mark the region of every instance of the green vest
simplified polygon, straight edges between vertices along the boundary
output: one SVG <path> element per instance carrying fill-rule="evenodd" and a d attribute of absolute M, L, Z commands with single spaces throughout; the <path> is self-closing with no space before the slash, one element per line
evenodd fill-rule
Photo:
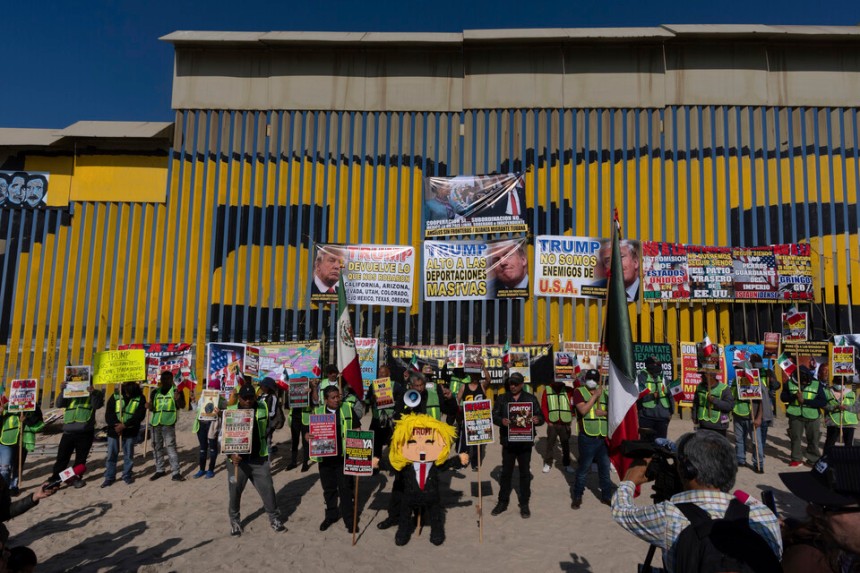
<path fill-rule="evenodd" d="M 648 373 L 645 383 L 645 387 L 650 391 L 641 401 L 641 407 L 648 409 L 652 409 L 656 407 L 658 403 L 665 409 L 671 409 L 671 407 L 667 393 L 663 391 L 664 385 L 662 378 L 655 379 Z"/>
<path fill-rule="evenodd" d="M 581 417 L 584 432 L 589 436 L 594 437 L 606 437 L 608 434 L 608 425 L 606 416 L 597 416 L 596 411 L 599 407 L 605 411 L 606 409 L 606 394 L 605 390 L 586 415 Z M 591 393 L 585 386 L 581 386 L 578 389 L 585 403 L 591 399 Z"/>
<path fill-rule="evenodd" d="M 723 392 L 728 386 L 724 383 L 718 383 L 715 387 L 708 392 L 702 392 L 697 390 L 696 397 L 698 408 L 698 415 L 697 419 L 701 421 L 707 421 L 714 424 L 719 423 L 721 412 L 712 406 L 709 413 L 709 403 L 707 399 L 709 394 L 714 396 L 716 399 L 720 399 Z M 699 387 L 707 388 L 703 385 Z"/>
<path fill-rule="evenodd" d="M 118 419 L 122 424 L 126 424 L 132 417 L 137 410 L 141 403 L 141 397 L 137 396 L 131 400 L 126 404 L 124 400 L 120 395 L 115 398 L 115 411 Z"/>
<path fill-rule="evenodd" d="M 177 418 L 175 399 L 174 395 L 175 391 L 172 388 L 167 394 L 163 394 L 159 388 L 155 392 L 152 398 L 154 407 L 152 416 L 150 422 L 151 426 L 171 426 L 175 425 Z"/>
<path fill-rule="evenodd" d="M 733 397 L 735 398 L 735 404 L 732 411 L 735 416 L 746 419 L 750 417 L 751 411 L 750 401 L 740 399 L 738 395 L 738 387 L 737 380 L 735 384 L 732 388 Z"/>
<path fill-rule="evenodd" d="M 820 418 L 820 409 L 798 404 L 795 400 L 786 407 L 786 414 L 795 417 L 802 417 L 808 420 L 816 420 Z M 820 382 L 814 378 L 810 384 L 802 388 L 802 394 L 804 402 L 814 400 L 817 395 Z M 795 396 L 798 390 L 798 384 L 792 379 L 788 381 L 788 390 L 791 395 Z"/>
<path fill-rule="evenodd" d="M 13 446 L 18 443 L 19 435 L 19 418 L 17 414 L 6 414 L 0 429 L 0 444 L 8 446 Z M 23 436 L 23 444 L 26 451 L 33 451 L 35 448 L 35 434 L 44 428 L 44 422 L 40 422 L 32 426 L 25 424 Z"/>
<path fill-rule="evenodd" d="M 85 423 L 89 421 L 92 416 L 93 412 L 89 397 L 85 398 L 74 398 L 66 408 L 64 414 L 64 424 L 75 423 Z"/>
<path fill-rule="evenodd" d="M 449 384 L 449 388 L 454 396 L 458 396 L 460 389 L 464 386 L 470 381 L 470 377 L 468 376 L 461 378 L 454 377 L 452 376 Z"/>
<path fill-rule="evenodd" d="M 427 395 L 426 414 L 438 420 L 441 420 L 441 411 L 438 393 L 435 386 L 433 388 L 427 391 Z"/>
<path fill-rule="evenodd" d="M 835 424 L 843 426 L 854 426 L 858 424 L 858 417 L 856 412 L 847 411 L 835 411 L 829 413 L 829 417 Z M 854 405 L 856 400 L 856 396 L 854 392 L 850 390 L 844 390 L 841 404 L 848 408 Z M 834 406 L 840 405 L 840 401 L 836 399 L 831 390 L 827 389 L 829 405 Z"/>
<path fill-rule="evenodd" d="M 572 416 L 570 402 L 567 393 L 564 388 L 559 394 L 555 392 L 550 385 L 546 385 L 545 392 L 547 401 L 548 415 L 549 422 L 554 423 L 561 422 L 567 424 L 572 423 Z"/>
<path fill-rule="evenodd" d="M 268 446 L 266 436 L 266 432 L 268 427 L 269 417 L 269 413 L 268 408 L 264 400 L 258 399 L 255 414 L 255 416 L 259 438 L 259 457 L 268 457 Z M 227 409 L 236 410 L 238 409 L 238 403 L 227 407 Z"/>
<path fill-rule="evenodd" d="M 352 421 L 353 415 L 352 406 L 348 402 L 344 401 L 339 408 L 340 412 L 341 434 L 342 443 L 339 455 L 343 456 L 345 449 L 346 431 L 352 429 Z M 319 415 L 323 415 L 328 413 L 325 405 L 321 405 L 314 409 L 313 413 Z"/>

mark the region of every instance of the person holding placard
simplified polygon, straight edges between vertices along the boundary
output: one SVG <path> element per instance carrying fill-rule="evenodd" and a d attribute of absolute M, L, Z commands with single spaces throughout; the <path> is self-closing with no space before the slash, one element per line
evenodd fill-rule
<path fill-rule="evenodd" d="M 746 443 L 747 437 L 754 441 L 754 452 L 755 459 L 751 467 L 756 473 L 763 474 L 764 454 L 764 446 L 761 436 L 761 428 L 763 412 L 761 399 L 757 400 L 745 399 L 742 395 L 744 380 L 749 374 L 739 369 L 738 374 L 732 387 L 732 395 L 735 402 L 732 411 L 737 463 L 739 468 L 747 466 L 746 459 Z"/>
<path fill-rule="evenodd" d="M 320 531 L 326 531 L 341 516 L 348 531 L 354 533 L 353 523 L 354 499 L 354 477 L 343 475 L 346 430 L 359 428 L 359 421 L 355 416 L 352 406 L 349 402 L 342 402 L 339 389 L 335 386 L 327 386 L 324 391 L 324 404 L 315 409 L 315 414 L 335 414 L 337 455 L 321 457 L 318 464 L 325 505 L 325 517 L 319 527 Z"/>
<path fill-rule="evenodd" d="M 214 473 L 218 452 L 218 437 L 221 422 L 220 411 L 227 404 L 217 387 L 208 389 L 203 391 L 197 405 L 196 414 L 192 429 L 198 438 L 199 448 L 199 454 L 198 458 L 199 470 L 191 477 L 198 479 L 202 477 L 206 479 L 214 478 Z"/>
<path fill-rule="evenodd" d="M 827 413 L 825 420 L 826 429 L 825 450 L 830 447 L 836 445 L 841 433 L 842 445 L 847 446 L 853 446 L 855 429 L 858 423 L 858 412 L 860 412 L 860 402 L 856 401 L 856 396 L 850 385 L 842 384 L 834 384 L 826 388 L 827 402 L 825 409 Z"/>
<path fill-rule="evenodd" d="M 284 532 L 286 528 L 281 521 L 276 501 L 275 492 L 271 474 L 266 436 L 269 421 L 268 410 L 265 403 L 257 398 L 253 385 L 245 384 L 238 391 L 236 404 L 228 406 L 227 410 L 254 410 L 254 421 L 252 425 L 251 452 L 246 454 L 228 454 L 227 474 L 229 498 L 228 514 L 231 526 L 231 536 L 240 536 L 243 532 L 240 516 L 240 507 L 242 494 L 249 480 L 257 491 L 261 498 L 272 528 L 276 532 Z"/>
<path fill-rule="evenodd" d="M 802 446 L 802 441 L 805 434 L 807 447 L 805 453 L 808 465 L 814 465 L 820 456 L 819 442 L 820 438 L 820 425 L 821 409 L 828 405 L 823 385 L 814 376 L 812 370 L 804 366 L 799 366 L 799 385 L 794 378 L 790 378 L 784 386 L 782 391 L 781 398 L 786 404 L 786 412 L 789 422 L 789 433 L 791 448 L 791 460 L 788 464 L 792 467 L 797 467 L 803 464 L 804 452 Z"/>
<path fill-rule="evenodd" d="M 515 463 L 519 467 L 520 482 L 519 493 L 519 502 L 521 517 L 526 519 L 531 516 L 529 504 L 531 475 L 530 464 L 534 442 L 533 437 L 534 427 L 542 425 L 545 421 L 537 398 L 523 390 L 524 379 L 521 374 L 515 372 L 508 377 L 505 383 L 505 393 L 496 398 L 493 413 L 493 423 L 500 427 L 500 441 L 502 448 L 502 470 L 500 478 L 500 486 L 497 503 L 491 513 L 495 516 L 507 511 L 512 487 L 512 476 Z M 509 441 L 511 422 L 510 406 L 515 404 L 531 404 L 532 419 L 528 421 L 532 427 L 532 441 Z"/>
<path fill-rule="evenodd" d="M 109 398 L 106 406 L 105 419 L 107 426 L 107 451 L 104 480 L 100 487 L 105 488 L 111 486 L 115 482 L 120 440 L 123 448 L 123 469 L 122 478 L 125 483 L 130 485 L 135 481 L 132 472 L 134 465 L 134 445 L 136 437 L 146 414 L 145 401 L 139 385 L 133 382 L 126 382 L 121 385 L 121 390 L 119 394 L 115 393 Z"/>
<path fill-rule="evenodd" d="M 89 396 L 82 398 L 63 398 L 63 392 L 67 384 L 63 383 L 56 398 L 54 407 L 65 409 L 63 420 L 63 433 L 58 446 L 57 457 L 49 481 L 58 480 L 60 472 L 70 467 L 71 454 L 75 454 L 74 466 L 85 465 L 94 440 L 95 432 L 95 412 L 104 405 L 104 393 L 99 390 L 95 390 L 92 386 L 88 387 Z M 85 485 L 84 478 L 76 477 L 73 485 L 78 488 Z"/>
<path fill-rule="evenodd" d="M 608 398 L 605 386 L 599 384 L 600 375 L 598 370 L 590 370 L 585 373 L 584 384 L 575 390 L 573 400 L 577 413 L 579 434 L 578 439 L 579 455 L 571 507 L 575 510 L 581 507 L 587 476 L 593 463 L 597 462 L 602 504 L 609 505 L 613 494 L 613 488 L 610 476 L 610 463 L 606 439 L 608 434 L 607 407 Z"/>
<path fill-rule="evenodd" d="M 465 384 L 459 388 L 457 396 L 458 404 L 479 400 L 483 400 L 487 398 L 486 392 L 491 383 L 491 379 L 487 370 L 483 367 L 482 372 L 483 378 L 479 381 L 474 377 L 467 376 L 467 380 Z M 484 450 L 484 445 L 466 446 L 464 423 L 462 419 L 462 410 L 458 409 L 460 420 L 460 428 L 458 434 L 458 453 L 468 452 L 470 460 L 471 470 L 477 473 L 479 460 L 483 458 Z"/>
<path fill-rule="evenodd" d="M 654 356 L 650 356 L 645 359 L 645 372 L 638 372 L 637 379 L 640 391 L 648 390 L 647 394 L 641 395 L 637 402 L 639 419 L 639 428 L 653 430 L 653 438 L 666 438 L 668 433 L 668 426 L 674 411 L 674 400 L 667 388 L 665 381 L 662 365 Z"/>
<path fill-rule="evenodd" d="M 0 474 L 8 483 L 11 496 L 19 494 L 18 477 L 26 461 L 27 454 L 35 449 L 35 434 L 44 428 L 43 416 L 40 406 L 36 404 L 35 410 L 24 414 L 24 429 L 23 438 L 19 435 L 20 425 L 20 414 L 5 411 L 5 406 L 0 406 L 3 412 L 0 416 Z"/>
<path fill-rule="evenodd" d="M 392 434 L 393 426 L 393 405 L 389 402 L 387 407 L 381 408 L 378 403 L 377 396 L 377 390 L 375 382 L 371 384 L 366 397 L 370 405 L 372 417 L 369 429 L 374 432 L 374 457 L 381 457 L 383 447 L 388 445 Z M 390 369 L 385 363 L 378 368 L 377 379 L 383 379 L 387 378 L 393 389 L 393 394 L 395 398 L 401 394 L 402 390 L 400 384 L 391 379 Z"/>
<path fill-rule="evenodd" d="M 573 391 L 558 380 L 554 380 L 546 386 L 541 401 L 542 412 L 547 423 L 547 440 L 542 473 L 550 473 L 554 459 L 554 448 L 557 440 L 560 444 L 562 455 L 562 465 L 566 473 L 573 474 L 574 470 L 571 466 L 570 446 L 571 426 L 573 419 Z"/>
<path fill-rule="evenodd" d="M 693 423 L 699 430 L 716 432 L 725 437 L 728 429 L 729 415 L 734 406 L 734 400 L 731 389 L 723 382 L 717 381 L 717 372 L 713 370 L 703 370 L 702 375 L 702 382 L 698 383 L 693 402 Z"/>
<path fill-rule="evenodd" d="M 163 371 L 160 377 L 160 385 L 156 391 L 152 393 L 148 407 L 152 414 L 150 425 L 152 432 L 152 439 L 156 470 L 150 478 L 152 482 L 168 474 L 164 471 L 165 456 L 166 452 L 171 468 L 173 481 L 185 481 L 180 472 L 179 460 L 176 445 L 175 425 L 178 417 L 178 410 L 184 407 L 184 395 L 180 392 L 176 392 L 173 374 L 169 371 Z"/>
<path fill-rule="evenodd" d="M 301 442 L 303 451 L 301 473 L 307 472 L 309 468 L 309 449 L 308 436 L 311 412 L 319 406 L 320 400 L 320 390 L 319 392 L 320 381 L 317 377 L 310 380 L 308 388 L 308 402 L 307 406 L 295 406 L 290 408 L 291 450 L 292 458 L 286 469 L 291 470 L 298 466 L 298 452 L 299 442 Z"/>

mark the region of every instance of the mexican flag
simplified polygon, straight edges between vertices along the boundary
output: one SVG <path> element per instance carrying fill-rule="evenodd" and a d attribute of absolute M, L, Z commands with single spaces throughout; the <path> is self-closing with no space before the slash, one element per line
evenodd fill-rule
<path fill-rule="evenodd" d="M 578 376 L 581 372 L 581 368 L 579 362 L 578 356 L 575 353 L 573 356 L 573 374 L 574 376 Z"/>
<path fill-rule="evenodd" d="M 359 361 L 355 346 L 354 335 L 345 294 L 345 287 L 342 274 L 340 275 L 338 291 L 338 318 L 336 327 L 337 345 L 337 366 L 343 379 L 359 398 L 363 399 L 364 390 Z"/>
<path fill-rule="evenodd" d="M 791 377 L 795 371 L 796 367 L 790 358 L 783 353 L 777 358 L 777 362 L 780 367 L 785 373 L 789 377 Z"/>
<path fill-rule="evenodd" d="M 608 282 L 606 312 L 603 337 L 609 360 L 608 395 L 608 435 L 610 458 L 619 475 L 623 478 L 632 460 L 621 455 L 620 446 L 624 440 L 638 439 L 638 414 L 635 406 L 639 393 L 637 382 L 627 298 L 623 280 L 623 273 L 619 242 L 620 227 L 616 211 L 612 240 L 611 264 Z"/>
<path fill-rule="evenodd" d="M 414 371 L 420 371 L 418 356 L 413 352 L 412 357 L 410 363 L 410 369 Z"/>
<path fill-rule="evenodd" d="M 668 387 L 669 392 L 673 397 L 676 402 L 681 401 L 684 397 L 683 386 L 680 381 L 680 378 L 670 383 Z"/>
<path fill-rule="evenodd" d="M 510 342 L 508 338 L 503 348 L 502 362 L 505 367 L 509 366 L 511 361 L 510 350 Z"/>
<path fill-rule="evenodd" d="M 714 346 L 712 342 L 707 333 L 705 333 L 703 344 L 703 353 L 705 357 L 709 357 L 714 351 Z"/>

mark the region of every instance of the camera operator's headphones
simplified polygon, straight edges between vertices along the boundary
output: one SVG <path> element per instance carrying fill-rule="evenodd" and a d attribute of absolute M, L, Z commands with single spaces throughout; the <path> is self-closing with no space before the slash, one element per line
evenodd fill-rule
<path fill-rule="evenodd" d="M 677 465 L 679 473 L 682 479 L 690 482 L 698 476 L 698 470 L 687 457 L 683 453 L 683 447 L 679 446 L 677 457 L 678 463 Z M 686 447 L 686 439 L 682 445 Z"/>

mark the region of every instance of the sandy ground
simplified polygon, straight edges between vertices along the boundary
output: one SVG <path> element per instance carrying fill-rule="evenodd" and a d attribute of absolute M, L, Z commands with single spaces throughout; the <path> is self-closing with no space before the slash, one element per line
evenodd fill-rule
<path fill-rule="evenodd" d="M 599 503 L 596 473 L 590 475 L 582 509 L 570 510 L 573 476 L 562 471 L 558 447 L 552 472 L 541 473 L 546 431 L 541 427 L 531 465 L 532 479 L 531 519 L 521 519 L 514 496 L 509 511 L 495 518 L 489 514 L 497 498 L 501 446 L 493 444 L 488 447 L 481 474 L 485 508 L 483 543 L 479 543 L 476 513 L 478 473 L 448 473 L 443 481 L 447 540 L 440 548 L 430 544 L 428 528 L 402 548 L 393 544 L 394 529 L 379 531 L 375 525 L 385 517 L 391 478 L 385 474 L 360 479 L 360 534 L 354 547 L 342 521 L 320 533 L 324 503 L 316 465 L 306 473 L 286 469 L 290 452 L 288 428 L 274 434 L 280 450 L 271 459 L 278 504 L 289 532 L 273 533 L 256 491 L 249 485 L 242 500 L 244 535 L 236 539 L 228 534 L 226 469 L 222 457 L 214 479 L 190 479 L 196 468 L 197 442 L 190 429 L 193 413 L 183 411 L 178 428 L 182 470 L 187 482 L 148 481 L 154 470 L 151 448 L 145 459 L 142 445 L 136 450 L 136 482 L 130 486 L 118 480 L 111 488 L 99 489 L 104 469 L 104 445 L 97 444 L 89 460 L 88 486 L 79 489 L 65 488 L 27 513 L 8 522 L 13 544 L 26 544 L 36 551 L 40 561 L 39 571 L 161 572 L 230 571 L 381 571 L 403 568 L 408 571 L 500 571 L 635 572 L 647 552 L 647 545 L 622 530 L 611 519 L 609 508 Z M 780 417 L 770 432 L 765 475 L 740 468 L 736 487 L 759 497 L 763 489 L 774 489 L 780 511 L 790 516 L 803 514 L 803 504 L 784 489 L 776 473 L 787 470 L 788 448 L 785 417 Z M 59 435 L 39 436 L 39 448 L 46 452 L 32 455 L 25 468 L 23 492 L 31 492 L 50 472 Z M 669 428 L 673 439 L 691 429 L 691 421 L 675 417 Z M 646 495 L 638 503 L 652 502 Z"/>

